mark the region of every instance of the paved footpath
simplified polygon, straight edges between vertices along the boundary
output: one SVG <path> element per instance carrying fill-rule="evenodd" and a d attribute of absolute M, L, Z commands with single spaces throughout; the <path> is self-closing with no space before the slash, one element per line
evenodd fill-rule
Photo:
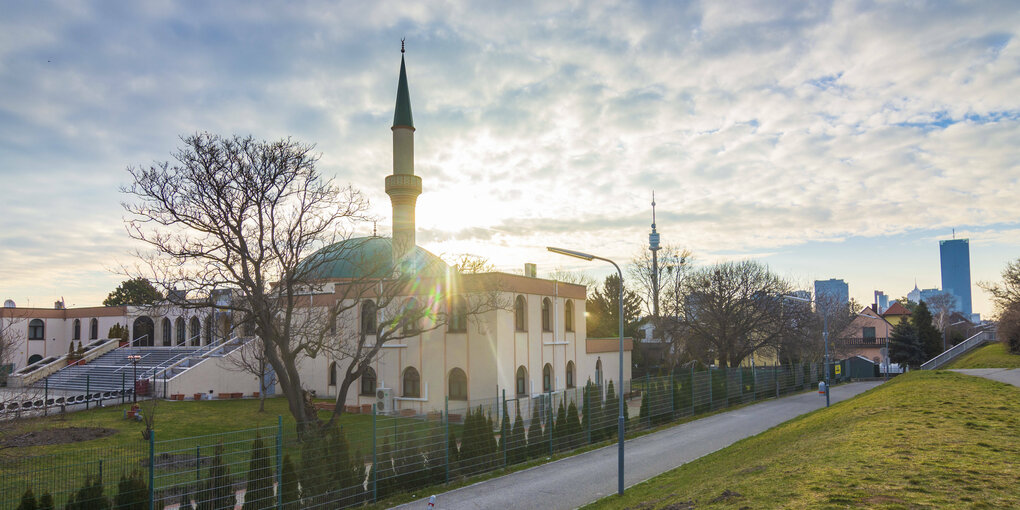
<path fill-rule="evenodd" d="M 958 369 L 950 370 L 967 375 L 977 376 L 1009 384 L 1020 387 L 1020 368 L 1011 369 L 1001 368 L 990 368 L 986 369 Z"/>
<path fill-rule="evenodd" d="M 617 445 L 609 446 L 437 495 L 436 509 L 573 509 L 615 493 L 617 488 Z M 625 486 L 633 485 L 732 444 L 741 439 L 755 435 L 781 423 L 824 406 L 825 397 L 809 392 L 767 401 L 700 419 L 626 441 L 625 446 Z M 876 386 L 881 381 L 852 383 L 833 387 L 829 395 L 833 403 L 848 399 Z M 426 498 L 396 508 L 419 509 L 428 508 Z"/>

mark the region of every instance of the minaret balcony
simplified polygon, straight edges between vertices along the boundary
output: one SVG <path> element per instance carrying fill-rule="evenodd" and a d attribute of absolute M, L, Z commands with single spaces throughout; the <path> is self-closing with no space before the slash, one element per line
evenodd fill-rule
<path fill-rule="evenodd" d="M 397 174 L 385 176 L 385 190 L 387 194 L 391 196 L 396 195 L 408 195 L 417 196 L 422 193 L 422 180 L 420 176 L 412 175 Z"/>

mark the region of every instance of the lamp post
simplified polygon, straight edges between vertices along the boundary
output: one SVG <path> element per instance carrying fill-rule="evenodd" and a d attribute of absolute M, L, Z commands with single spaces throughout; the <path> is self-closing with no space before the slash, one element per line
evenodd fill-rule
<path fill-rule="evenodd" d="M 138 355 L 128 355 L 127 359 L 131 361 L 133 365 L 133 381 L 132 390 L 133 402 L 137 402 L 137 365 L 142 356 Z"/>
<path fill-rule="evenodd" d="M 623 276 L 619 266 L 612 260 L 587 253 L 552 247 L 547 247 L 548 251 L 589 261 L 598 260 L 609 262 L 617 270 L 619 277 L 619 354 L 619 377 L 618 382 L 619 386 L 618 430 L 618 494 L 622 496 L 624 492 L 624 434 L 625 430 L 624 415 L 623 371 L 624 359 L 624 345 L 623 284 Z"/>

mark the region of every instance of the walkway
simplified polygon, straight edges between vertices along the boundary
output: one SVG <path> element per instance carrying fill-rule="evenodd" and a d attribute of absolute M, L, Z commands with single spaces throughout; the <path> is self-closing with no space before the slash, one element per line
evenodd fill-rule
<path fill-rule="evenodd" d="M 987 369 L 953 369 L 951 371 L 973 376 L 981 377 L 1009 384 L 1020 387 L 1020 368 L 1015 368 L 1011 369 L 1005 368 L 989 368 Z"/>
<path fill-rule="evenodd" d="M 615 493 L 617 488 L 617 445 L 609 446 L 437 495 L 436 509 L 572 509 Z M 824 406 L 825 398 L 813 392 L 766 401 L 739 409 L 707 417 L 627 441 L 625 445 L 625 486 L 633 485 L 732 444 L 741 439 L 755 435 L 781 423 Z M 833 387 L 829 395 L 834 403 L 850 398 L 878 385 L 881 381 L 855 383 Z M 427 498 L 397 508 L 417 509 L 426 508 Z"/>

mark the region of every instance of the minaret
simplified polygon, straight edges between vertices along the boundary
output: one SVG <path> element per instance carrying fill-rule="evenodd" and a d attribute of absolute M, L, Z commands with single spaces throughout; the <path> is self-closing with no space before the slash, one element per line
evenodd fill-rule
<path fill-rule="evenodd" d="M 385 191 L 391 197 L 392 211 L 392 254 L 395 266 L 415 247 L 415 201 L 422 191 L 421 178 L 414 175 L 414 130 L 404 60 L 404 42 L 402 39 L 400 71 L 393 124 L 391 129 L 393 141 L 393 174 L 385 178 Z"/>
<path fill-rule="evenodd" d="M 652 268 L 653 316 L 657 319 L 659 315 L 659 288 L 658 275 L 657 252 L 660 248 L 659 243 L 660 237 L 656 230 L 654 190 L 653 192 L 651 205 L 652 207 L 653 220 L 651 226 L 651 232 L 649 235 L 649 249 L 652 253 Z"/>

